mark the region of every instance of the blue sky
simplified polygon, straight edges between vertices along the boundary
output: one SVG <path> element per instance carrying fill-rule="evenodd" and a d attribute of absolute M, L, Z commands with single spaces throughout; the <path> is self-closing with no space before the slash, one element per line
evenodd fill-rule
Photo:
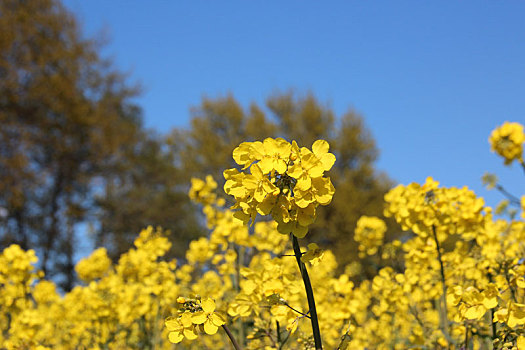
<path fill-rule="evenodd" d="M 525 193 L 525 176 L 517 164 L 504 168 L 502 160 L 490 152 L 487 139 L 492 129 L 507 120 L 525 123 L 525 2 L 516 0 L 500 1 L 235 1 L 204 1 L 66 0 L 65 4 L 78 18 L 87 36 L 106 33 L 110 40 L 103 53 L 113 58 L 118 68 L 130 72 L 132 81 L 141 81 L 145 93 L 137 100 L 144 110 L 145 125 L 164 133 L 172 128 L 188 126 L 190 106 L 198 105 L 203 96 L 215 97 L 231 93 L 246 106 L 252 101 L 262 104 L 268 95 L 293 88 L 300 93 L 311 91 L 340 115 L 351 108 L 363 116 L 382 153 L 376 167 L 400 183 L 423 182 L 428 175 L 448 186 L 468 186 L 494 206 L 500 195 L 483 190 L 480 179 L 485 170 L 497 173 L 505 186 L 518 195 Z"/>

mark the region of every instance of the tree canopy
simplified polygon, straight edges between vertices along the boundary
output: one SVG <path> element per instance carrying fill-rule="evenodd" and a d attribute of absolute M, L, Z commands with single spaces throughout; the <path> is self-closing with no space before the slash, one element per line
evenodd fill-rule
<path fill-rule="evenodd" d="M 100 47 L 95 40 L 84 38 L 74 17 L 56 0 L 17 1 L 7 0 L 0 3 L 0 184 L 0 245 L 19 243 L 24 249 L 33 248 L 41 258 L 41 268 L 49 277 L 61 280 L 63 289 L 70 289 L 75 281 L 73 266 L 80 247 L 90 240 L 97 246 L 104 245 L 113 259 L 128 250 L 137 231 L 149 225 L 160 226 L 170 231 L 174 243 L 171 255 L 182 256 L 190 240 L 206 233 L 202 218 L 187 196 L 191 177 L 203 177 L 210 174 L 222 185 L 224 169 L 233 167 L 232 150 L 243 141 L 262 140 L 267 137 L 282 137 L 309 146 L 318 138 L 328 141 L 337 160 L 330 175 L 337 190 L 331 206 L 320 209 L 316 224 L 311 227 L 309 238 L 334 251 L 341 265 L 357 259 L 357 246 L 352 238 L 358 217 L 364 214 L 382 216 L 383 195 L 392 184 L 387 176 L 376 171 L 373 164 L 379 153 L 361 115 L 352 110 L 340 116 L 310 93 L 302 96 L 289 92 L 271 94 L 263 106 L 254 103 L 244 107 L 231 95 L 215 98 L 203 98 L 201 104 L 191 109 L 189 128 L 176 127 L 166 136 L 143 128 L 141 108 L 132 100 L 140 90 L 100 55 Z"/>
<path fill-rule="evenodd" d="M 96 42 L 83 38 L 73 16 L 57 1 L 47 0 L 23 1 L 7 0 L 0 2 L 0 115 L 0 205 L 6 209 L 5 225 L 0 229 L 2 245 L 15 241 L 25 248 L 35 248 L 41 257 L 41 269 L 50 275 L 60 270 L 63 274 L 65 288 L 72 287 L 77 225 L 87 219 L 92 207 L 94 190 L 93 181 L 118 154 L 122 145 L 132 142 L 139 127 L 139 108 L 129 101 L 137 92 L 135 88 L 126 83 L 125 77 L 99 56 Z"/>
<path fill-rule="evenodd" d="M 186 176 L 203 177 L 210 173 L 220 184 L 224 183 L 222 172 L 226 168 L 235 166 L 232 157 L 232 150 L 243 141 L 261 140 L 267 137 L 282 137 L 289 140 L 295 139 L 301 145 L 311 145 L 316 139 L 323 139 L 329 142 L 331 150 L 337 157 L 335 165 L 330 172 L 336 191 L 332 204 L 326 208 L 321 208 L 316 222 L 311 228 L 308 238 L 333 250 L 342 265 L 357 259 L 357 246 L 352 236 L 358 219 L 361 215 L 374 215 L 382 217 L 383 205 L 383 195 L 393 185 L 386 175 L 375 170 L 374 163 L 378 156 L 378 149 L 361 115 L 351 109 L 342 116 L 336 116 L 331 108 L 320 103 L 313 94 L 298 96 L 292 92 L 272 94 L 266 101 L 266 106 L 259 106 L 253 102 L 245 111 L 236 99 L 231 95 L 214 99 L 204 98 L 201 105 L 192 109 L 190 125 L 189 129 L 174 129 L 168 141 L 177 157 L 177 164 Z"/>

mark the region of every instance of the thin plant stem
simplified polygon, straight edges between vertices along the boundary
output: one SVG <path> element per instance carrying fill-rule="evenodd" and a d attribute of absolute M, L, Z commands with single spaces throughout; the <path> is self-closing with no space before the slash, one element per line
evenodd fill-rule
<path fill-rule="evenodd" d="M 279 346 L 279 350 L 282 350 L 285 344 L 288 340 L 291 334 L 290 330 L 289 332 L 288 330 L 286 337 L 281 341 Z"/>
<path fill-rule="evenodd" d="M 447 292 L 445 276 L 444 267 L 442 256 L 441 249 L 437 235 L 436 228 L 433 224 L 432 226 L 432 231 L 436 246 L 440 268 L 442 287 L 442 296 L 441 300 L 442 308 L 441 316 L 442 330 L 446 338 L 449 343 L 451 342 L 451 338 L 448 331 L 448 326 L 449 324 L 447 312 L 447 307 L 446 292 Z"/>
<path fill-rule="evenodd" d="M 497 336 L 497 332 L 496 323 L 494 322 L 494 318 L 495 308 L 491 308 L 490 311 L 490 319 L 492 334 L 492 340 L 495 340 Z M 487 275 L 488 278 L 490 283 L 493 283 L 493 278 L 491 273 L 489 272 Z"/>
<path fill-rule="evenodd" d="M 280 346 L 281 343 L 281 338 L 280 329 L 280 325 L 278 321 L 276 321 L 276 329 L 277 337 L 277 341 Z"/>
<path fill-rule="evenodd" d="M 464 346 L 465 350 L 468 350 L 469 348 L 469 326 L 467 323 L 465 326 L 465 335 Z"/>
<path fill-rule="evenodd" d="M 508 199 L 511 204 L 520 206 L 520 199 L 506 190 L 502 185 L 498 184 L 495 187 L 496 189 Z"/>
<path fill-rule="evenodd" d="M 490 311 L 490 316 L 491 320 L 490 320 L 492 327 L 492 340 L 495 340 L 497 336 L 497 326 L 495 322 L 494 321 L 494 314 L 495 312 L 493 307 Z"/>
<path fill-rule="evenodd" d="M 233 335 L 229 329 L 226 325 L 222 325 L 222 327 L 228 336 L 235 350 L 242 350 L 242 348 L 238 343 Z"/>
<path fill-rule="evenodd" d="M 271 332 L 267 329 L 265 329 L 265 333 L 266 335 L 270 340 L 272 344 L 273 348 L 276 348 L 277 347 L 277 343 L 276 342 L 272 336 Z"/>
<path fill-rule="evenodd" d="M 284 303 L 285 307 L 286 306 L 297 313 L 307 318 L 312 318 L 307 314 L 310 312 L 304 313 L 294 308 L 287 303 Z"/>
<path fill-rule="evenodd" d="M 508 271 L 508 267 L 506 266 L 505 266 L 505 278 L 509 287 L 510 293 L 511 291 L 511 296 L 514 302 L 516 303 L 518 302 L 516 296 L 514 289 L 511 283 L 510 278 Z"/>
<path fill-rule="evenodd" d="M 313 291 L 307 270 L 305 265 L 301 260 L 302 255 L 298 241 L 295 235 L 291 234 L 292 238 L 293 249 L 295 254 L 296 260 L 300 270 L 304 284 L 310 311 L 313 336 L 316 350 L 322 350 L 322 343 L 320 331 L 316 309 L 315 301 Z"/>
<path fill-rule="evenodd" d="M 237 254 L 236 275 L 236 288 L 239 293 L 241 289 L 240 286 L 241 277 L 240 273 L 241 267 L 245 265 L 244 264 L 245 248 L 243 247 L 237 247 L 236 250 Z M 245 325 L 241 317 L 238 320 L 238 336 L 243 346 L 246 345 L 245 340 Z"/>

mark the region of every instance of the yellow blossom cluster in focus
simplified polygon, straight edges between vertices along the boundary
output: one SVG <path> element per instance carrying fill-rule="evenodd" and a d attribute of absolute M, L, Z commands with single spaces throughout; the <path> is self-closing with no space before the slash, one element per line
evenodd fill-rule
<path fill-rule="evenodd" d="M 169 317 L 165 322 L 166 328 L 170 331 L 168 336 L 171 343 L 180 343 L 185 337 L 190 340 L 196 339 L 199 332 L 211 335 L 215 334 L 220 326 L 225 325 L 225 318 L 219 313 L 215 311 L 216 305 L 212 299 L 208 298 L 203 300 L 195 299 L 187 299 L 180 297 L 176 300 L 181 306 L 178 312 L 178 316 Z"/>
<path fill-rule="evenodd" d="M 236 212 L 236 216 L 245 222 L 254 221 L 257 215 L 270 215 L 278 225 L 277 229 L 284 234 L 292 233 L 297 237 L 302 238 L 308 233 L 308 226 L 315 221 L 317 205 L 328 205 L 331 201 L 335 190 L 329 178 L 324 176 L 324 172 L 330 170 L 335 161 L 335 156 L 329 152 L 329 144 L 323 140 L 318 140 L 313 143 L 311 150 L 304 147 L 300 148 L 294 140 L 290 143 L 281 138 L 268 138 L 261 142 L 244 142 L 234 149 L 233 158 L 238 165 L 242 167 L 241 171 L 234 168 L 223 171 L 226 181 L 224 188 L 225 192 L 235 198 L 236 202 L 233 208 L 241 210 Z"/>

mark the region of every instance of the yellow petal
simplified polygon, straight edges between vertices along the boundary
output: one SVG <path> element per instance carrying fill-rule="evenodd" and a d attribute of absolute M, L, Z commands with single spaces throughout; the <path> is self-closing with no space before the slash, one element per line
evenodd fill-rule
<path fill-rule="evenodd" d="M 253 280 L 249 280 L 249 278 L 247 281 L 246 279 L 242 285 L 242 288 L 243 292 L 249 295 L 252 294 L 257 287 L 257 285 Z"/>
<path fill-rule="evenodd" d="M 215 325 L 217 326 L 221 326 L 225 324 L 225 320 L 221 314 L 217 313 L 213 313 L 210 318 L 211 322 Z"/>
<path fill-rule="evenodd" d="M 498 304 L 497 297 L 492 297 L 488 298 L 484 298 L 483 303 L 484 306 L 488 309 L 495 308 Z"/>
<path fill-rule="evenodd" d="M 218 327 L 211 322 L 209 321 L 208 321 L 204 323 L 204 330 L 207 334 L 212 335 L 216 333 L 218 329 Z"/>
<path fill-rule="evenodd" d="M 251 143 L 249 142 L 244 142 L 234 149 L 233 154 L 233 158 L 237 164 L 242 165 L 246 165 L 250 163 L 251 163 L 252 159 L 251 152 Z"/>
<path fill-rule="evenodd" d="M 312 185 L 311 182 L 311 178 L 305 174 L 298 179 L 296 186 L 295 185 L 295 190 L 306 191 L 310 189 Z"/>
<path fill-rule="evenodd" d="M 224 178 L 228 180 L 229 179 L 232 177 L 239 175 L 240 173 L 237 169 L 233 168 L 229 169 L 227 169 L 223 171 L 223 174 Z"/>
<path fill-rule="evenodd" d="M 254 176 L 258 179 L 262 179 L 263 178 L 263 174 L 260 167 L 256 164 L 254 164 L 250 167 L 250 171 L 253 176 Z"/>
<path fill-rule="evenodd" d="M 212 299 L 208 298 L 207 298 L 201 302 L 201 306 L 204 312 L 207 313 L 212 313 L 215 309 L 216 306 L 214 301 Z"/>
<path fill-rule="evenodd" d="M 293 228 L 293 222 L 290 221 L 290 222 L 283 223 L 285 222 L 278 222 L 277 231 L 283 234 L 288 234 L 292 232 Z"/>
<path fill-rule="evenodd" d="M 297 220 L 300 225 L 306 227 L 313 223 L 315 221 L 316 215 L 315 211 L 315 207 L 312 203 L 305 208 L 299 208 L 297 211 Z"/>
<path fill-rule="evenodd" d="M 325 171 L 329 171 L 335 163 L 336 159 L 335 155 L 334 155 L 331 153 L 327 153 L 322 156 L 320 160 L 323 165 Z"/>
<path fill-rule="evenodd" d="M 507 323 L 509 327 L 513 328 L 518 325 L 524 325 L 525 323 L 525 305 L 516 303 L 514 303 L 513 307 L 510 313 L 509 318 Z"/>
<path fill-rule="evenodd" d="M 180 332 L 170 332 L 168 336 L 170 342 L 173 343 L 178 343 L 182 341 L 184 337 L 184 335 Z"/>
<path fill-rule="evenodd" d="M 296 163 L 290 167 L 287 171 L 287 174 L 292 177 L 298 179 L 304 172 L 302 167 L 300 163 Z"/>
<path fill-rule="evenodd" d="M 170 331 L 180 330 L 182 327 L 182 325 L 178 319 L 174 318 L 168 318 L 167 320 L 166 318 L 165 324 L 166 328 Z"/>
<path fill-rule="evenodd" d="M 476 319 L 481 319 L 481 317 L 485 314 L 486 310 L 484 306 L 480 305 L 478 305 L 468 308 L 464 315 L 464 317 L 471 320 Z"/>
<path fill-rule="evenodd" d="M 188 327 L 192 326 L 191 313 L 187 311 L 181 315 L 180 320 L 182 324 L 185 328 Z"/>
<path fill-rule="evenodd" d="M 193 313 L 191 319 L 193 324 L 200 324 L 204 323 L 207 319 L 207 315 L 202 311 L 198 311 L 200 312 Z"/>
<path fill-rule="evenodd" d="M 493 322 L 498 322 L 502 323 L 506 321 L 508 317 L 508 310 L 506 307 L 495 312 L 494 315 Z"/>
<path fill-rule="evenodd" d="M 262 215 L 268 215 L 274 207 L 277 202 L 277 196 L 272 194 L 268 194 L 264 198 L 257 206 L 257 211 Z"/>
<path fill-rule="evenodd" d="M 193 327 L 189 328 L 185 328 L 183 333 L 186 338 L 190 340 L 193 340 L 197 338 L 197 333 L 196 335 L 195 331 Z"/>
<path fill-rule="evenodd" d="M 258 164 L 262 173 L 266 174 L 273 170 L 274 166 L 274 163 L 272 158 L 268 157 L 264 157 Z"/>
<path fill-rule="evenodd" d="M 308 227 L 303 226 L 297 223 L 294 226 L 292 232 L 297 238 L 304 238 L 306 235 L 308 231 Z"/>
<path fill-rule="evenodd" d="M 309 243 L 307 246 L 308 250 L 315 250 L 319 249 L 319 246 L 315 243 Z"/>
<path fill-rule="evenodd" d="M 278 173 L 283 174 L 286 172 L 287 168 L 287 164 L 283 159 L 279 159 L 274 161 L 274 168 Z"/>
<path fill-rule="evenodd" d="M 320 156 L 328 152 L 329 148 L 329 145 L 327 141 L 323 140 L 318 140 L 313 143 L 312 148 L 313 153 L 319 156 Z"/>
<path fill-rule="evenodd" d="M 517 339 L 517 344 L 518 350 L 525 350 L 525 336 L 519 336 Z"/>
<path fill-rule="evenodd" d="M 244 317 L 252 315 L 251 314 L 251 309 L 249 305 L 241 305 L 238 309 L 238 311 L 239 315 Z"/>

